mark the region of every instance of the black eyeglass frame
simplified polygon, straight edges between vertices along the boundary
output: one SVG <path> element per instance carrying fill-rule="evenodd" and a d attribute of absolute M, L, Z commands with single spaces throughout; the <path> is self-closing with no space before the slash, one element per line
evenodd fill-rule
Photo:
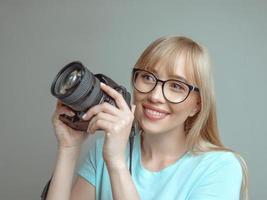
<path fill-rule="evenodd" d="M 198 87 L 194 86 L 179 80 L 175 79 L 171 79 L 165 80 L 166 81 L 160 79 L 153 73 L 146 70 L 141 69 L 137 68 L 133 68 L 132 71 L 132 83 L 134 87 L 137 91 L 141 93 L 146 94 L 154 90 L 158 83 L 159 82 L 161 82 L 162 88 L 162 92 L 165 99 L 169 102 L 175 104 L 181 103 L 186 100 L 192 91 L 200 92 Z M 169 101 L 171 100 L 167 99 L 164 93 L 164 91 L 163 89 L 166 82 L 168 82 L 169 81 L 176 81 L 185 84 L 189 89 L 187 96 L 181 101 L 177 102 Z M 137 71 L 142 71 L 146 72 L 150 74 L 155 78 L 156 82 L 156 83 L 153 88 L 149 91 L 147 92 L 143 92 L 139 90 L 135 87 L 135 83 L 134 78 Z"/>

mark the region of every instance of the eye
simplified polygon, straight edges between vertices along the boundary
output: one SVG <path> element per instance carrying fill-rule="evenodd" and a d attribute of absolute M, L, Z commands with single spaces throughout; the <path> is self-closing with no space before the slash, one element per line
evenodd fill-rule
<path fill-rule="evenodd" d="M 176 92 L 184 92 L 186 91 L 186 87 L 185 84 L 174 81 L 170 81 L 169 83 L 168 81 L 168 88 L 173 91 Z"/>
<path fill-rule="evenodd" d="M 148 73 L 144 73 L 140 74 L 143 81 L 148 82 L 155 82 L 155 79 L 153 75 Z"/>

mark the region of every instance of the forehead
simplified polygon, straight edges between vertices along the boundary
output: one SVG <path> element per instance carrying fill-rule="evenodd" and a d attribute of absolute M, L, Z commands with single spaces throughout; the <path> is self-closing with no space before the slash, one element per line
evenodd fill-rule
<path fill-rule="evenodd" d="M 148 70 L 154 73 L 160 77 L 166 79 L 171 78 L 175 78 L 179 79 L 179 77 L 184 78 L 182 79 L 187 79 L 187 77 L 185 71 L 185 63 L 183 58 L 179 58 L 181 59 L 177 59 L 175 63 L 172 65 L 171 66 L 165 63 L 158 63 L 157 65 L 150 67 L 148 67 Z"/>
<path fill-rule="evenodd" d="M 181 76 L 185 78 L 188 82 L 195 83 L 194 72 L 194 64 L 192 52 L 193 51 L 192 44 L 185 41 L 181 41 L 180 40 L 178 44 L 177 41 L 166 40 L 156 44 L 148 47 L 142 54 L 135 65 L 135 67 L 143 69 L 154 72 L 157 72 L 157 74 L 160 78 L 164 79 L 171 76 Z"/>
<path fill-rule="evenodd" d="M 175 57 L 168 56 L 167 58 L 165 57 L 161 59 L 158 59 L 158 61 L 153 63 L 147 64 L 140 67 L 146 70 L 150 71 L 156 74 L 159 78 L 164 79 L 168 79 L 172 78 L 175 79 L 179 79 L 186 82 L 191 82 L 193 81 L 191 75 L 190 77 L 189 68 L 189 64 L 184 54 L 180 54 Z"/>

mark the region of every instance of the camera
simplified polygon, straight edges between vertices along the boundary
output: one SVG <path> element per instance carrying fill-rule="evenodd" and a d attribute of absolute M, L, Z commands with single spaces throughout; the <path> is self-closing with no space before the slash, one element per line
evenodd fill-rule
<path fill-rule="evenodd" d="M 80 61 L 75 61 L 68 64 L 61 69 L 55 77 L 51 86 L 51 91 L 52 95 L 59 99 L 62 103 L 71 109 L 76 114 L 72 117 L 65 114 L 60 114 L 59 119 L 70 127 L 76 130 L 82 131 L 86 131 L 88 126 L 89 121 L 82 120 L 82 116 L 87 110 L 96 105 L 104 102 L 108 102 L 112 105 L 116 106 L 115 100 L 101 90 L 100 86 L 100 82 L 101 82 L 111 87 L 120 93 L 123 97 L 130 108 L 131 95 L 126 89 L 126 88 L 118 84 L 110 78 L 102 74 L 94 74 L 87 69 Z"/>

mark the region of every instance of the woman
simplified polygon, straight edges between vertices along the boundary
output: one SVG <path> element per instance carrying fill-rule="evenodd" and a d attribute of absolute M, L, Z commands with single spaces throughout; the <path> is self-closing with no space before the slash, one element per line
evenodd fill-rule
<path fill-rule="evenodd" d="M 90 121 L 87 134 L 75 131 L 65 125 L 57 118 L 60 113 L 73 114 L 68 108 L 59 103 L 53 116 L 53 122 L 58 142 L 58 157 L 47 199 L 101 199 L 105 200 L 112 199 L 140 199 L 145 200 L 149 199 L 188 200 L 234 200 L 247 198 L 247 172 L 246 165 L 241 156 L 224 147 L 220 140 L 217 129 L 215 103 L 212 78 L 208 54 L 204 47 L 186 37 L 162 37 L 150 44 L 137 61 L 132 73 L 133 93 L 134 104 L 130 110 L 120 94 L 108 86 L 102 84 L 101 89 L 114 98 L 118 107 L 113 106 L 107 103 L 99 104 L 88 110 L 83 118 Z M 104 137 L 99 139 L 91 146 L 86 160 L 80 169 L 78 178 L 72 187 L 75 165 L 80 153 L 82 143 L 89 134 L 95 133 L 99 128 L 105 131 Z M 134 136 L 134 141 L 131 168 L 131 174 L 129 170 L 128 141 L 134 118 L 139 125 L 140 133 Z"/>

